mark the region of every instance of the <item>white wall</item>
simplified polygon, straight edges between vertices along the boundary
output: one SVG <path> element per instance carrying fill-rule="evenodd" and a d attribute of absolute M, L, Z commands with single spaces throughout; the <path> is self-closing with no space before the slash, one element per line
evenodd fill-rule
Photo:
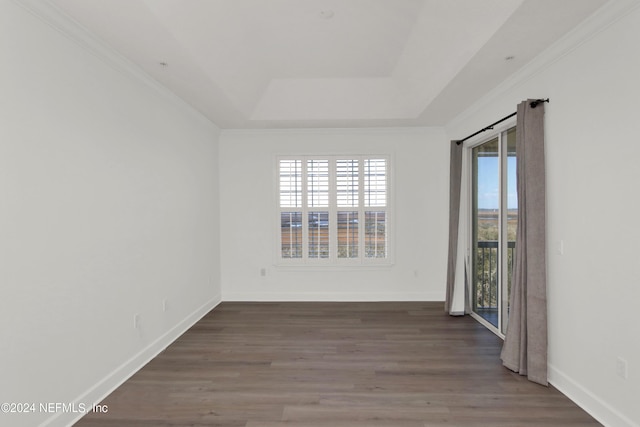
<path fill-rule="evenodd" d="M 531 64 L 515 78 L 507 82 L 471 108 L 446 129 L 451 138 L 460 138 L 515 110 L 517 103 L 527 98 L 550 97 L 550 104 L 546 104 L 546 157 L 547 175 L 549 354 L 550 381 L 607 426 L 640 426 L 640 332 L 636 309 L 640 296 L 638 279 L 640 202 L 637 187 L 640 180 L 639 106 L 640 92 L 640 57 L 629 43 L 640 39 L 640 10 L 635 2 L 616 2 Z M 616 357 L 623 357 L 628 363 L 628 380 L 616 376 Z M 612 16 L 623 17 L 594 36 L 591 31 Z M 574 50 L 566 52 L 575 40 L 584 41 Z M 558 250 L 560 240 L 564 241 L 564 256 Z"/>
<path fill-rule="evenodd" d="M 164 91 L 126 71 L 127 66 L 96 48 L 89 50 L 10 0 L 0 0 L 0 303 L 0 402 L 29 402 L 94 403 L 220 301 L 218 227 L 217 128 Z M 31 426 L 42 424 L 66 425 L 80 414 L 42 413 L 37 406 L 34 414 L 0 414 L 0 425 Z M 135 313 L 140 314 L 140 329 L 132 327 Z M 162 299 L 168 300 L 167 312 L 162 311 Z"/>
<path fill-rule="evenodd" d="M 220 141 L 221 217 L 221 255 L 223 300 L 443 300 L 446 270 L 448 189 L 448 145 L 441 129 L 371 129 L 363 130 L 223 131 Z M 346 268 L 339 270 L 329 268 L 301 269 L 274 266 L 278 223 L 276 212 L 276 154 L 312 154 L 316 153 L 389 154 L 394 157 L 393 181 L 395 204 L 395 263 L 392 267 Z M 266 276 L 259 275 L 262 268 L 266 269 Z"/>

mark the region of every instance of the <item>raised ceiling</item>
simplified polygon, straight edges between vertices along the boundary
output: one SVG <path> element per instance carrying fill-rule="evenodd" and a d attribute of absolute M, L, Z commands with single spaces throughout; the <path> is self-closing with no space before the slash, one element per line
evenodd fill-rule
<path fill-rule="evenodd" d="M 446 123 L 601 7 L 605 0 L 49 0 L 64 12 L 222 128 L 342 127 L 385 126 L 438 126 Z"/>

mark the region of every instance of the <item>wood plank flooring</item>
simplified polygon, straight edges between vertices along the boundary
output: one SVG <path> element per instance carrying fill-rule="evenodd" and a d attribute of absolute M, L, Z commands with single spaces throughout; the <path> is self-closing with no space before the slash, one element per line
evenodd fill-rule
<path fill-rule="evenodd" d="M 323 427 L 438 427 L 601 426 L 594 419 L 554 388 L 536 385 L 502 367 L 499 358 L 502 341 L 469 317 L 455 318 L 444 314 L 442 303 L 416 302 L 354 303 L 237 303 L 225 302 L 212 311 L 157 357 L 104 400 L 109 409 L 107 414 L 90 413 L 75 425 L 82 427 L 136 426 Z"/>

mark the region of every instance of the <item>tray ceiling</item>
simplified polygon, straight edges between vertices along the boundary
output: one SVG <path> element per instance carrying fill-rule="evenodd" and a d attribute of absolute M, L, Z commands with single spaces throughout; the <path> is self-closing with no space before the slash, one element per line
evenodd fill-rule
<path fill-rule="evenodd" d="M 409 126 L 443 125 L 572 29 L 607 1 L 600 0 L 219 0 L 50 0 L 61 10 L 222 128 Z"/>

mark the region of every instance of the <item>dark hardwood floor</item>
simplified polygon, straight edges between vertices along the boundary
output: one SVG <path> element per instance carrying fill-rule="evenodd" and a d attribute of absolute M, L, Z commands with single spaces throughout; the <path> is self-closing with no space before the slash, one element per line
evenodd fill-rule
<path fill-rule="evenodd" d="M 502 341 L 469 317 L 455 318 L 445 315 L 442 303 L 408 302 L 362 303 L 235 303 L 225 302 L 212 311 L 168 348 L 103 401 L 109 407 L 106 414 L 90 413 L 75 425 L 83 427 L 128 426 L 357 427 L 437 427 L 600 426 L 594 419 L 554 388 L 536 385 L 502 367 L 499 358 Z"/>

